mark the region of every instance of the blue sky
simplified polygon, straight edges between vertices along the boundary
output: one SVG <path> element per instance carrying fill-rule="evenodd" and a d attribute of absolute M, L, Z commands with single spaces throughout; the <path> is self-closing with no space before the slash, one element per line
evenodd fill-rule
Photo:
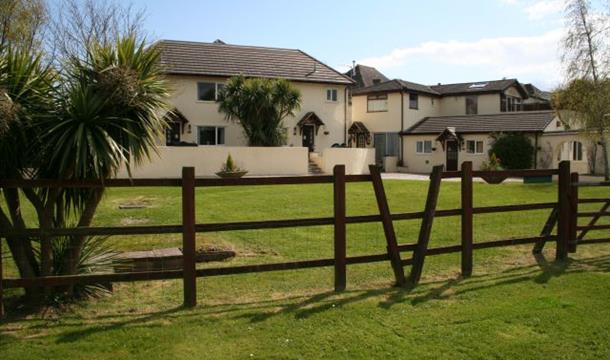
<path fill-rule="evenodd" d="M 496 79 L 504 77 L 515 77 L 524 82 L 532 82 L 547 90 L 557 86 L 562 81 L 558 47 L 562 32 L 562 0 L 501 0 L 363 1 L 325 1 L 317 0 L 295 1 L 263 0 L 257 1 L 135 0 L 134 5 L 145 9 L 147 15 L 145 27 L 155 39 L 169 39 L 213 42 L 217 38 L 232 44 L 298 48 L 339 70 L 346 70 L 353 60 L 376 67 L 389 77 L 429 84 Z"/>

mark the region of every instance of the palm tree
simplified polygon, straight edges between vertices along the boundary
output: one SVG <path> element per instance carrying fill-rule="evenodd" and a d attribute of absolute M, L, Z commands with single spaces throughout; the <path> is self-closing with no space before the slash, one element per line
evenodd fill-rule
<path fill-rule="evenodd" d="M 301 93 L 285 79 L 269 79 L 253 78 L 247 79 L 242 76 L 237 76 L 230 79 L 221 93 L 219 111 L 224 113 L 227 120 L 237 121 L 241 124 L 250 146 L 280 146 L 285 144 L 286 140 L 283 131 L 283 119 L 289 115 L 294 116 L 294 112 L 300 109 L 301 103 Z"/>
<path fill-rule="evenodd" d="M 8 165 L 0 167 L 0 177 L 20 178 L 85 179 L 103 179 L 113 176 L 122 164 L 135 165 L 148 158 L 152 149 L 167 125 L 162 116 L 168 94 L 168 88 L 158 64 L 159 52 L 155 47 L 147 47 L 130 35 L 108 45 L 92 44 L 83 59 L 72 59 L 59 77 L 54 71 L 40 65 L 39 57 L 30 55 L 12 56 L 8 53 L 2 55 L 2 61 L 9 63 L 0 73 L 0 89 L 6 89 L 7 97 L 22 113 L 9 123 L 9 132 L 0 138 L 0 150 L 9 149 L 10 153 L 0 153 L 0 162 Z M 90 226 L 105 189 L 60 189 L 23 190 L 26 197 L 36 210 L 41 228 L 63 227 L 72 223 L 78 226 Z M 87 237 L 73 236 L 68 241 L 69 251 L 62 251 L 65 257 L 63 266 L 53 266 L 58 260 L 53 258 L 51 239 L 40 237 L 40 260 L 35 262 L 36 268 L 25 272 L 19 267 L 22 276 L 48 275 L 59 269 L 65 274 L 75 274 Z M 30 70 L 30 77 L 41 80 L 37 83 L 29 83 L 22 86 L 32 88 L 30 98 L 18 97 L 24 91 L 1 79 L 14 79 L 10 65 L 20 59 L 27 65 L 22 67 Z M 0 213 L 0 224 L 0 228 L 14 229 L 25 223 L 17 209 L 9 210 L 9 216 Z M 7 158 L 27 148 L 26 160 Z M 19 262 L 25 262 L 25 257 L 11 248 L 12 256 Z M 24 134 L 16 147 L 10 133 Z M 4 189 L 5 199 L 9 194 L 9 189 Z"/>

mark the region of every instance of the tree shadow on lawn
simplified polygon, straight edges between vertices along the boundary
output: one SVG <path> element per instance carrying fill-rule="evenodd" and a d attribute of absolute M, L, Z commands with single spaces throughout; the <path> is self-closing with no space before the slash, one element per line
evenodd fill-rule
<path fill-rule="evenodd" d="M 311 296 L 297 296 L 287 297 L 280 300 L 266 300 L 238 303 L 211 305 L 202 305 L 193 309 L 178 307 L 147 314 L 129 314 L 103 315 L 87 318 L 95 324 L 83 329 L 82 317 L 74 316 L 74 324 L 70 324 L 71 318 L 63 319 L 54 326 L 58 327 L 73 326 L 78 328 L 59 335 L 57 343 L 67 343 L 79 341 L 95 334 L 127 327 L 140 327 L 165 326 L 154 322 L 158 321 L 189 318 L 189 321 L 221 321 L 223 316 L 236 313 L 231 319 L 246 319 L 253 323 L 266 321 L 279 315 L 288 315 L 298 319 L 304 319 L 314 315 L 350 304 L 380 297 L 382 298 L 377 305 L 380 309 L 390 310 L 394 305 L 408 302 L 413 306 L 435 300 L 448 300 L 461 295 L 493 288 L 527 282 L 543 284 L 560 275 L 587 272 L 610 272 L 610 255 L 562 262 L 549 262 L 543 256 L 536 257 L 537 264 L 512 268 L 495 274 L 476 275 L 466 279 L 458 277 L 440 281 L 428 281 L 411 290 L 396 287 L 366 290 L 350 290 L 339 293 L 331 291 L 319 293 Z M 39 326 L 48 330 L 53 324 L 34 324 L 24 328 L 31 329 Z M 3 332 L 2 336 L 9 334 Z"/>

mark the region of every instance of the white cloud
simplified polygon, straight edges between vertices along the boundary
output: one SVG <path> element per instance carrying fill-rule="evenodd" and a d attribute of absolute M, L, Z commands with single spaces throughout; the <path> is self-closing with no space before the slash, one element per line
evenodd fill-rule
<path fill-rule="evenodd" d="M 561 13 L 565 7 L 565 0 L 540 0 L 542 1 L 537 1 L 532 4 L 525 7 L 524 10 L 530 20 L 538 20 L 554 15 Z"/>
<path fill-rule="evenodd" d="M 520 77 L 533 78 L 542 83 L 550 85 L 559 83 L 562 76 L 558 52 L 558 48 L 563 32 L 560 28 L 537 36 L 530 36 L 487 38 L 469 42 L 465 41 L 451 41 L 441 42 L 435 41 L 425 42 L 413 47 L 403 48 L 398 48 L 383 56 L 361 59 L 359 63 L 376 67 L 382 72 L 394 69 L 406 67 L 415 63 L 419 66 L 449 68 L 457 72 L 461 69 L 478 70 L 487 74 L 495 74 L 499 77 Z"/>

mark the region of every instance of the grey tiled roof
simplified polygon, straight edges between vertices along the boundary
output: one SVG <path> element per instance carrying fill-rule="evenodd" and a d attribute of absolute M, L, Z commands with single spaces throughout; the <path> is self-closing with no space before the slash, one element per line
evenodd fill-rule
<path fill-rule="evenodd" d="M 171 74 L 220 76 L 232 76 L 241 74 L 245 76 L 276 78 L 283 78 L 297 81 L 316 82 L 340 84 L 353 84 L 352 80 L 335 70 L 300 50 L 249 46 L 230 45 L 217 42 L 213 43 L 162 40 L 157 43 L 161 51 L 161 63 L 165 68 L 166 73 Z"/>
<path fill-rule="evenodd" d="M 439 95 L 439 93 L 433 90 L 428 86 L 410 82 L 398 79 L 394 79 L 374 85 L 362 88 L 355 89 L 353 92 L 353 95 L 362 95 L 371 93 L 384 92 L 402 91 L 410 92 L 408 91 L 423 93 L 434 95 Z"/>
<path fill-rule="evenodd" d="M 504 132 L 542 132 L 551 122 L 555 117 L 555 111 L 529 111 L 527 112 L 512 112 L 484 115 L 473 115 L 430 117 L 426 117 L 411 127 L 400 133 L 404 135 L 429 134 L 439 134 L 450 126 L 455 128 L 456 133 L 481 133 Z"/>
<path fill-rule="evenodd" d="M 431 86 L 429 87 L 442 95 L 464 94 L 471 93 L 475 93 L 496 92 L 503 91 L 512 86 L 517 86 L 517 87 L 524 97 L 527 97 L 527 93 L 516 79 L 505 79 L 501 80 L 495 80 L 463 83 L 447 84 L 442 84 Z"/>
<path fill-rule="evenodd" d="M 356 83 L 357 88 L 367 87 L 373 85 L 375 80 L 379 80 L 379 82 L 384 82 L 389 80 L 386 76 L 377 70 L 376 68 L 363 65 L 356 65 L 355 68 L 344 73 L 344 75 L 349 77 L 353 79 Z"/>

